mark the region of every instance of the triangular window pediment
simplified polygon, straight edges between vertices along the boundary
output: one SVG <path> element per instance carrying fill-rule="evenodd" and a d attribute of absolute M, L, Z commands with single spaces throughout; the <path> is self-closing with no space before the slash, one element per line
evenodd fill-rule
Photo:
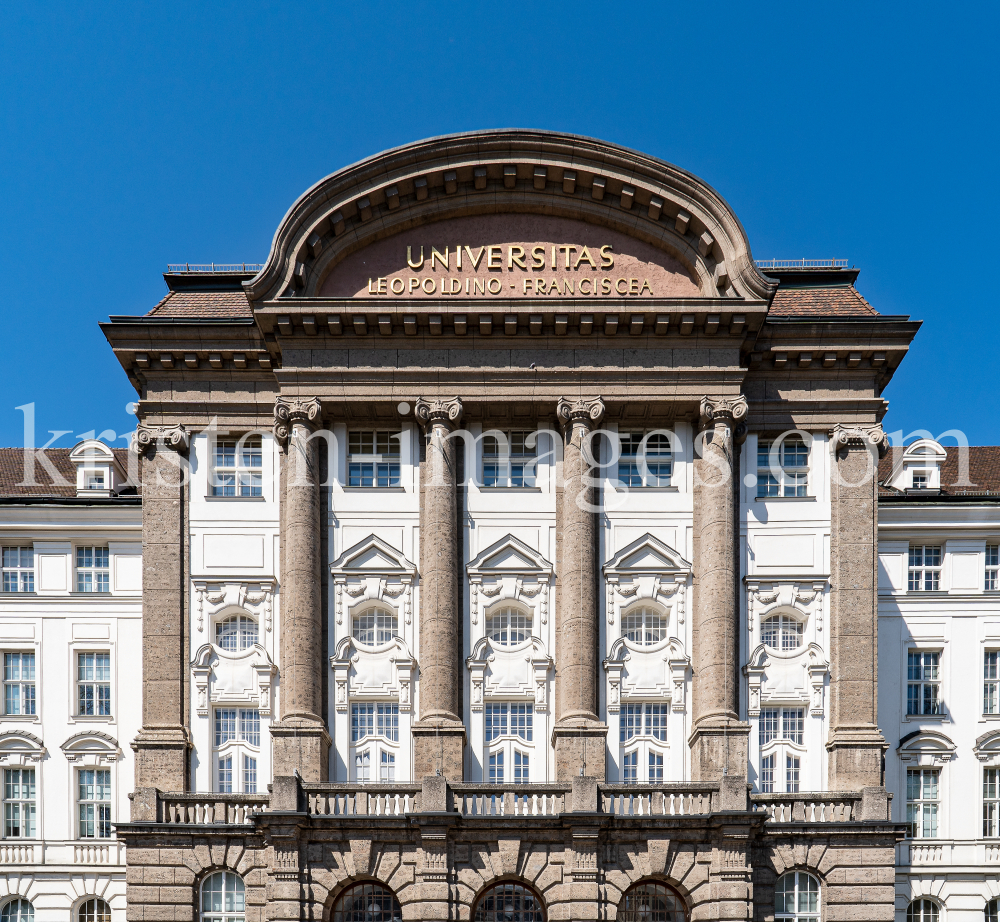
<path fill-rule="evenodd" d="M 512 547 L 508 547 L 483 561 L 482 569 L 514 570 L 535 569 L 535 563 Z"/>
<path fill-rule="evenodd" d="M 401 552 L 374 535 L 370 536 L 342 553 L 331 565 L 331 572 L 336 575 L 350 572 L 359 573 L 393 573 L 414 574 L 416 568 Z"/>
<path fill-rule="evenodd" d="M 673 568 L 673 562 L 650 546 L 645 546 L 622 561 L 621 569 L 641 569 L 645 570 L 656 569 Z"/>
<path fill-rule="evenodd" d="M 398 562 L 375 548 L 371 548 L 346 562 L 345 569 L 365 569 L 376 570 L 399 569 Z"/>
<path fill-rule="evenodd" d="M 604 567 L 605 575 L 649 573 L 659 574 L 666 573 L 690 573 L 691 565 L 683 556 L 651 534 L 647 533 L 619 551 Z"/>
<path fill-rule="evenodd" d="M 486 548 L 469 563 L 467 569 L 470 574 L 499 573 L 524 573 L 551 574 L 553 570 L 552 564 L 539 553 L 512 535 L 508 535 Z"/>

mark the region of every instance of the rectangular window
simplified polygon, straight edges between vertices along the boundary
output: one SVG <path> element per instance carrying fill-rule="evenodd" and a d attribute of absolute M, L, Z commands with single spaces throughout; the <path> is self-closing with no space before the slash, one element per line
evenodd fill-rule
<path fill-rule="evenodd" d="M 348 487 L 398 487 L 400 483 L 400 447 L 401 433 L 390 431 L 350 431 L 348 437 Z"/>
<path fill-rule="evenodd" d="M 395 754 L 384 751 L 380 753 L 380 772 L 379 779 L 380 783 L 390 783 L 395 781 Z"/>
<path fill-rule="evenodd" d="M 111 716 L 110 679 L 111 681 L 110 653 L 78 653 L 78 676 L 77 680 L 78 700 L 78 716 Z"/>
<path fill-rule="evenodd" d="M 107 769 L 80 769 L 78 773 L 79 838 L 111 838 L 111 772 Z"/>
<path fill-rule="evenodd" d="M 1000 837 L 1000 769 L 994 768 L 985 768 L 983 778 L 983 838 L 989 838 Z"/>
<path fill-rule="evenodd" d="M 909 547 L 908 591 L 937 591 L 940 587 L 941 557 L 941 546 L 917 546 L 913 545 Z"/>
<path fill-rule="evenodd" d="M 218 439 L 215 444 L 215 455 L 211 491 L 213 496 L 238 497 L 258 497 L 262 495 L 262 440 L 260 436 L 248 436 L 241 439 Z"/>
<path fill-rule="evenodd" d="M 76 548 L 76 592 L 109 592 L 109 549 L 105 547 L 90 546 Z"/>
<path fill-rule="evenodd" d="M 941 713 L 939 693 L 940 683 L 939 652 L 909 652 L 907 667 L 907 715 L 937 715 Z"/>
<path fill-rule="evenodd" d="M 985 573 L 985 581 L 984 586 L 985 590 L 996 590 L 1000 589 L 1000 545 L 987 545 L 986 549 L 985 562 L 986 566 Z"/>
<path fill-rule="evenodd" d="M 529 755 L 516 750 L 514 752 L 514 783 L 530 783 L 529 762 Z"/>
<path fill-rule="evenodd" d="M 664 759 L 662 754 L 653 752 L 649 752 L 648 757 L 648 783 L 663 783 L 663 767 Z"/>
<path fill-rule="evenodd" d="M 2 592 L 34 592 L 34 556 L 33 547 L 3 547 L 0 551 L 0 564 L 2 564 Z"/>
<path fill-rule="evenodd" d="M 487 435 L 483 438 L 483 487 L 533 487 L 535 483 L 535 468 L 537 456 L 537 434 L 531 430 L 515 430 L 499 434 Z"/>
<path fill-rule="evenodd" d="M 907 812 L 908 836 L 912 838 L 936 838 L 938 834 L 938 810 L 939 771 L 934 769 L 907 769 Z"/>
<path fill-rule="evenodd" d="M 619 730 L 620 742 L 626 742 L 631 739 L 644 734 L 661 741 L 666 741 L 666 735 L 668 707 L 664 704 L 622 704 L 619 713 Z"/>
<path fill-rule="evenodd" d="M 397 742 L 399 738 L 399 704 L 377 703 L 359 703 L 352 705 L 351 714 L 352 742 L 356 742 L 367 737 L 378 736 Z"/>
<path fill-rule="evenodd" d="M 248 755 L 244 755 L 243 760 L 243 772 L 244 776 L 243 781 L 244 784 L 243 789 L 243 793 L 257 793 L 257 759 Z"/>
<path fill-rule="evenodd" d="M 622 779 L 624 783 L 637 783 L 638 755 L 638 750 L 624 755 L 623 762 L 623 777 Z"/>
<path fill-rule="evenodd" d="M 648 436 L 641 432 L 620 433 L 620 456 L 618 464 L 618 481 L 624 487 L 664 487 L 670 485 L 672 473 L 672 452 L 669 437 L 662 433 L 650 433 Z"/>
<path fill-rule="evenodd" d="M 500 750 L 489 755 L 488 765 L 489 777 L 489 783 L 502 783 L 504 780 L 504 751 Z"/>
<path fill-rule="evenodd" d="M 805 708 L 764 708 L 761 712 L 759 723 L 759 745 L 763 746 L 775 739 L 785 740 L 802 746 L 804 740 Z"/>
<path fill-rule="evenodd" d="M 36 838 L 36 793 L 34 769 L 4 769 L 4 838 Z"/>
<path fill-rule="evenodd" d="M 229 742 L 243 742 L 255 747 L 260 747 L 260 720 L 259 711 L 255 709 L 217 708 L 215 712 L 215 746 L 220 747 Z"/>
<path fill-rule="evenodd" d="M 808 447 L 800 436 L 787 436 L 776 446 L 775 440 L 758 440 L 757 465 L 757 497 L 803 497 L 807 495 L 808 468 Z"/>
<path fill-rule="evenodd" d="M 4 713 L 9 716 L 27 716 L 36 714 L 35 653 L 12 652 L 4 654 Z"/>
<path fill-rule="evenodd" d="M 761 793 L 774 793 L 774 771 L 776 758 L 776 754 L 772 753 L 771 755 L 761 759 L 760 789 Z"/>
<path fill-rule="evenodd" d="M 790 793 L 799 792 L 800 776 L 800 758 L 796 756 L 786 755 L 786 783 L 785 792 Z"/>
<path fill-rule="evenodd" d="M 370 752 L 367 750 L 355 754 L 355 781 L 362 783 L 368 783 L 370 780 Z"/>
<path fill-rule="evenodd" d="M 995 714 L 1000 713 L 1000 651 L 985 651 L 984 658 L 984 701 L 983 710 L 984 714 Z"/>
<path fill-rule="evenodd" d="M 526 741 L 533 741 L 533 704 L 515 704 L 499 703 L 484 706 L 485 738 L 487 742 L 509 734 L 517 736 Z"/>

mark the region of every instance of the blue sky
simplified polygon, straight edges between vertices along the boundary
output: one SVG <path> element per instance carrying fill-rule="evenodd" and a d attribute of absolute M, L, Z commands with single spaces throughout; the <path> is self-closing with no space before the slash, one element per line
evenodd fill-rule
<path fill-rule="evenodd" d="M 22 445 L 23 404 L 35 403 L 37 431 L 70 430 L 56 445 L 90 431 L 123 433 L 135 425 L 125 408 L 135 395 L 96 325 L 110 314 L 143 314 L 166 292 L 161 275 L 168 262 L 263 261 L 280 218 L 298 195 L 319 178 L 369 154 L 430 135 L 492 127 L 537 127 L 590 135 L 648 152 L 690 170 L 717 188 L 743 221 L 756 258 L 845 257 L 863 270 L 857 286 L 879 311 L 924 320 L 924 327 L 888 390 L 887 430 L 964 430 L 972 444 L 997 444 L 997 262 L 997 32 L 1000 4 L 858 3 L 497 3 L 184 3 L 9 3 L 0 4 L 0 275 L 6 285 L 0 308 L 5 347 L 0 365 L 0 445 Z"/>

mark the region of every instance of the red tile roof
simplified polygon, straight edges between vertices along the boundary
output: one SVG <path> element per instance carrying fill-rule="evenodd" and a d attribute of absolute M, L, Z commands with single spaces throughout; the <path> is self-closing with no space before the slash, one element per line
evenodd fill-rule
<path fill-rule="evenodd" d="M 185 291 L 172 291 L 145 316 L 164 317 L 221 318 L 252 318 L 253 314 L 248 298 L 243 291 L 221 291 L 207 292 Z"/>
<path fill-rule="evenodd" d="M 76 468 L 70 459 L 71 448 L 53 448 L 35 451 L 33 478 L 30 469 L 32 462 L 31 453 L 21 448 L 0 448 L 0 497 L 35 496 L 76 497 Z M 127 449 L 113 448 L 116 459 L 127 474 L 129 462 Z M 38 454 L 42 454 L 55 470 L 61 481 L 53 478 L 48 468 Z"/>
<path fill-rule="evenodd" d="M 1000 494 L 1000 446 L 972 446 L 968 447 L 967 470 L 962 460 L 963 449 L 955 447 L 945 447 L 946 457 L 940 468 L 941 494 L 973 496 L 987 494 Z M 903 449 L 899 447 L 892 449 L 879 463 L 880 495 L 897 495 L 901 492 L 881 485 L 889 476 Z"/>
<path fill-rule="evenodd" d="M 878 314 L 853 286 L 841 285 L 842 286 L 784 288 L 780 287 L 774 296 L 768 316 L 772 317 L 865 316 L 877 316 Z"/>

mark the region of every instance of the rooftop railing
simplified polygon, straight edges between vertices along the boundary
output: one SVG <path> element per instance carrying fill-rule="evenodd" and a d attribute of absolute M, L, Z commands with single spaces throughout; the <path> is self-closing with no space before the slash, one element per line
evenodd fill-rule
<path fill-rule="evenodd" d="M 224 264 L 195 264 L 186 263 L 182 264 L 168 264 L 167 274 L 212 274 L 257 273 L 262 269 L 264 264 L 256 263 Z"/>
<path fill-rule="evenodd" d="M 755 260 L 757 267 L 761 269 L 773 269 L 846 268 L 848 264 L 848 259 L 823 259 L 813 260 L 809 259 L 791 260 L 782 260 L 772 259 L 770 260 Z"/>

